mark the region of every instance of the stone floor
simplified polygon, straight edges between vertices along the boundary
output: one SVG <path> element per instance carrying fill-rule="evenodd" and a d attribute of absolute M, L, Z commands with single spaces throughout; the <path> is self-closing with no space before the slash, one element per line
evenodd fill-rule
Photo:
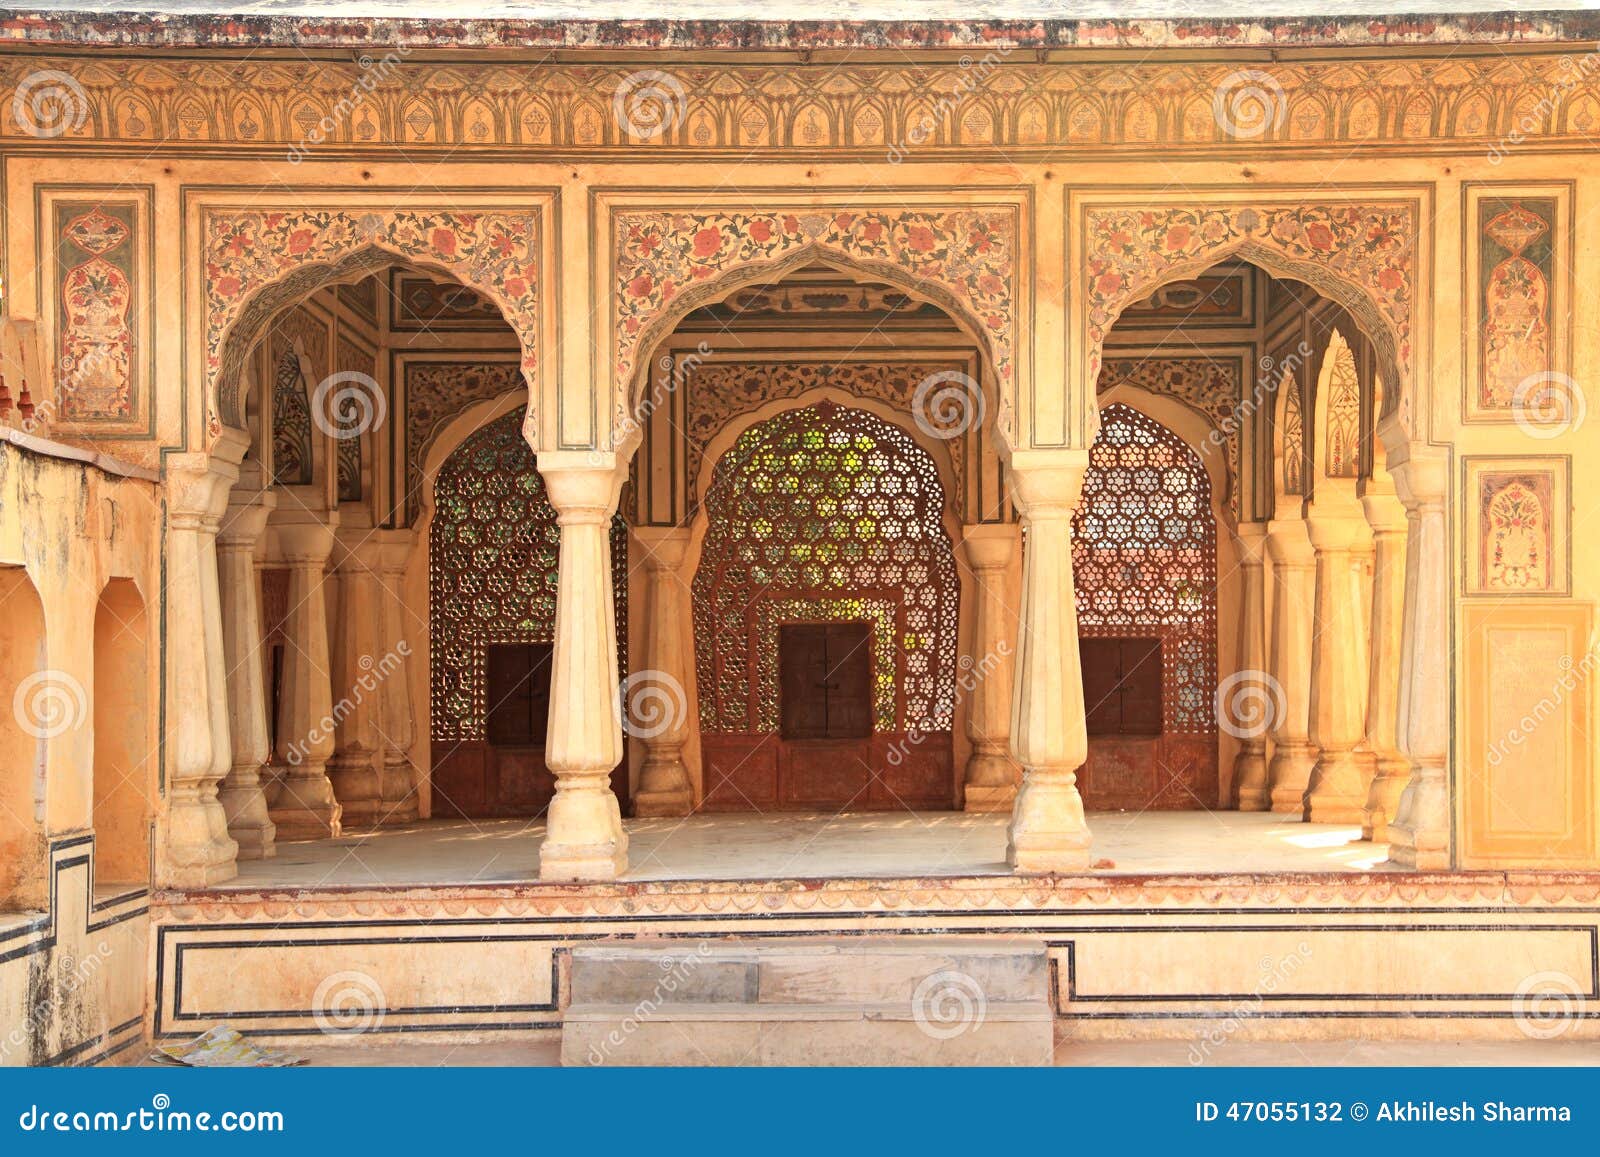
<path fill-rule="evenodd" d="M 816 815 L 790 814 L 709 816 L 629 821 L 630 869 L 625 879 L 635 881 L 869 877 L 976 876 L 1005 873 L 1006 815 L 927 813 Z M 275 859 L 242 863 L 230 888 L 345 887 L 525 882 L 536 879 L 543 822 L 509 821 L 434 821 L 322 841 L 280 843 Z M 1089 818 L 1098 870 L 1129 874 L 1383 871 L 1386 847 L 1360 841 L 1358 827 L 1302 823 L 1287 817 L 1258 813 L 1093 813 Z"/>
<path fill-rule="evenodd" d="M 1355 1039 L 1346 1041 L 1231 1042 L 1213 1051 L 1206 1063 L 1215 1066 L 1313 1067 L 1320 1066 L 1600 1066 L 1600 1042 L 1529 1040 L 1494 1042 L 1380 1042 Z M 313 1066 L 384 1067 L 548 1067 L 560 1064 L 560 1046 L 555 1040 L 471 1044 L 399 1041 L 369 1046 L 354 1042 L 329 1045 L 292 1043 L 282 1047 L 305 1058 Z M 1142 1042 L 1062 1042 L 1056 1047 L 1055 1064 L 1064 1067 L 1192 1067 L 1194 1041 L 1183 1039 Z"/>

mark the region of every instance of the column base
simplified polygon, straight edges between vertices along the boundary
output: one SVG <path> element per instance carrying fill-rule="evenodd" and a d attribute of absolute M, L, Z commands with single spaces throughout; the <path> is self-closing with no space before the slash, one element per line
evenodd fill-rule
<path fill-rule="evenodd" d="M 386 760 L 382 766 L 381 776 L 383 809 L 379 821 L 380 825 L 389 826 L 411 823 L 417 820 L 419 813 L 417 794 L 414 787 L 415 778 L 409 761 L 402 759 L 395 761 Z"/>
<path fill-rule="evenodd" d="M 1426 773 L 1413 774 L 1402 794 L 1397 816 L 1388 826 L 1389 862 L 1398 866 L 1421 871 L 1446 870 L 1451 869 L 1450 806 L 1443 770 L 1430 768 Z"/>
<path fill-rule="evenodd" d="M 557 845 L 546 841 L 540 848 L 540 879 L 558 881 L 607 881 L 617 879 L 627 870 L 627 837 L 623 834 L 616 841 L 594 845 Z"/>
<path fill-rule="evenodd" d="M 230 827 L 229 833 L 238 847 L 236 858 L 240 860 L 256 860 L 273 858 L 276 854 L 276 826 L 267 820 L 261 826 L 243 827 Z"/>
<path fill-rule="evenodd" d="M 1316 751 L 1307 744 L 1294 744 L 1280 743 L 1269 764 L 1269 811 L 1283 814 L 1304 812 L 1306 792 L 1316 760 Z"/>
<path fill-rule="evenodd" d="M 269 817 L 265 796 L 257 773 L 251 772 L 246 780 L 242 775 L 235 784 L 226 779 L 218 792 L 218 800 L 227 818 L 228 835 L 237 843 L 237 860 L 254 860 L 272 858 L 275 854 L 276 829 Z"/>
<path fill-rule="evenodd" d="M 237 876 L 237 843 L 227 834 L 224 814 L 215 797 L 198 796 L 192 791 L 181 797 L 176 790 L 170 804 L 163 845 L 158 860 L 159 879 L 162 886 L 180 888 L 199 888 L 227 882 Z"/>
<path fill-rule="evenodd" d="M 1270 809 L 1271 797 L 1268 785 L 1268 771 L 1264 753 L 1257 751 L 1243 751 L 1235 758 L 1233 770 L 1237 810 L 1244 812 L 1264 812 Z"/>
<path fill-rule="evenodd" d="M 1305 797 L 1303 813 L 1306 822 L 1349 824 L 1358 824 L 1364 821 L 1366 794 L 1359 757 L 1351 750 L 1323 751 L 1314 766 L 1309 787 Z"/>
<path fill-rule="evenodd" d="M 327 765 L 327 776 L 342 812 L 341 820 L 344 827 L 377 826 L 386 811 L 382 798 L 381 765 L 375 763 L 373 754 L 357 752 L 348 757 L 336 757 Z"/>
<path fill-rule="evenodd" d="M 1063 780 L 1040 781 L 1035 773 L 1027 773 L 1016 799 L 1012 820 L 1008 828 L 1008 863 L 1016 874 L 1053 874 L 1084 871 L 1090 867 L 1092 838 L 1084 816 L 1081 796 L 1075 785 L 1075 774 L 1067 772 Z"/>
<path fill-rule="evenodd" d="M 638 791 L 633 798 L 633 815 L 637 818 L 678 818 L 690 815 L 693 810 L 693 792 L 686 788 L 655 791 Z"/>
<path fill-rule="evenodd" d="M 1378 769 L 1369 789 L 1363 820 L 1363 839 L 1378 842 L 1387 840 L 1389 823 L 1396 817 L 1400 798 L 1410 777 L 1410 764 L 1405 759 L 1397 757 L 1386 758 L 1379 756 Z"/>
<path fill-rule="evenodd" d="M 278 839 L 312 839 L 336 837 L 341 834 L 343 809 L 337 800 L 327 775 L 320 773 L 296 778 L 292 773 L 280 785 L 269 814 L 277 829 Z"/>
<path fill-rule="evenodd" d="M 962 811 L 970 813 L 997 813 L 1008 812 L 1013 809 L 1018 791 L 1015 785 L 991 785 L 973 784 L 964 786 Z"/>

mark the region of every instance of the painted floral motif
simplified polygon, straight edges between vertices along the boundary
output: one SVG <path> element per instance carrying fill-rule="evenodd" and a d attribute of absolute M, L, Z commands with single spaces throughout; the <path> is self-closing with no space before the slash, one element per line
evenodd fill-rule
<path fill-rule="evenodd" d="M 1120 385 L 1128 385 L 1153 393 L 1176 398 L 1204 414 L 1227 445 L 1230 477 L 1229 508 L 1237 512 L 1241 433 L 1240 406 L 1242 395 L 1243 365 L 1239 358 L 1193 357 L 1148 357 L 1107 359 L 1098 377 L 1097 392 L 1104 393 Z"/>
<path fill-rule="evenodd" d="M 133 207 L 62 205 L 57 207 L 58 221 L 67 218 L 60 228 L 60 272 L 56 359 L 58 369 L 60 414 L 69 421 L 119 421 L 135 417 L 135 381 Z"/>
<path fill-rule="evenodd" d="M 362 414 L 358 409 L 341 410 L 335 407 L 333 417 L 340 435 L 336 440 L 337 498 L 339 502 L 360 502 L 363 497 L 363 435 L 360 428 Z M 373 381 L 376 371 L 375 354 L 364 347 L 341 336 L 338 345 L 338 371 L 358 373 Z"/>
<path fill-rule="evenodd" d="M 317 209 L 291 212 L 261 211 L 222 212 L 208 215 L 205 225 L 206 367 L 213 387 L 232 378 L 246 351 L 227 347 L 226 339 L 240 316 L 264 303 L 251 301 L 264 286 L 310 266 L 332 264 L 368 250 L 380 250 L 445 271 L 494 300 L 522 342 L 524 372 L 532 375 L 538 326 L 540 220 L 538 210 L 468 212 L 451 210 L 373 212 L 339 209 Z"/>
<path fill-rule="evenodd" d="M 1526 593 L 1553 590 L 1551 506 L 1553 487 L 1550 475 L 1518 474 L 1484 474 L 1480 483 L 1481 550 L 1480 571 L 1486 591 Z"/>
<path fill-rule="evenodd" d="M 1411 372 L 1416 216 L 1413 206 L 1396 204 L 1275 206 L 1227 204 L 1196 208 L 1178 207 L 1089 209 L 1087 216 L 1087 298 L 1091 372 L 1098 374 L 1105 337 L 1124 305 L 1148 297 L 1157 284 L 1206 267 L 1233 253 L 1267 250 L 1288 259 L 1296 275 L 1319 290 L 1332 289 L 1336 300 L 1350 299 L 1352 287 L 1373 303 L 1386 326 L 1372 335 L 1383 352 L 1393 358 L 1403 378 Z"/>
<path fill-rule="evenodd" d="M 1485 200 L 1480 204 L 1482 284 L 1480 298 L 1481 353 L 1479 403 L 1484 409 L 1508 409 L 1513 406 L 1520 383 L 1553 369 L 1550 284 L 1552 257 L 1551 237 L 1556 205 L 1552 198 L 1524 201 Z"/>
<path fill-rule="evenodd" d="M 698 487 L 706 447 L 736 416 L 752 411 L 768 401 L 795 398 L 821 387 L 832 387 L 858 397 L 880 400 L 910 415 L 918 385 L 930 375 L 942 372 L 965 373 L 965 362 L 942 363 L 919 362 L 779 363 L 702 364 L 691 367 L 683 377 L 687 388 L 686 419 L 688 511 L 691 518 L 699 507 Z M 966 458 L 953 438 L 950 457 L 958 493 L 964 493 L 962 480 Z M 947 420 L 953 429 L 962 419 L 964 413 L 928 407 L 921 411 L 929 421 Z"/>
<path fill-rule="evenodd" d="M 328 326 L 305 310 L 296 307 L 275 320 L 267 345 L 273 373 L 272 430 L 274 481 L 281 485 L 310 485 L 314 480 L 314 429 L 310 400 L 312 387 L 329 374 Z"/>
<path fill-rule="evenodd" d="M 1005 397 L 1009 396 L 1014 372 L 1016 213 L 1006 209 L 823 211 L 814 209 L 776 210 L 753 212 L 619 211 L 614 222 L 615 374 L 623 395 L 617 399 L 618 421 L 625 422 L 630 411 L 628 395 L 641 353 L 682 306 L 706 304 L 718 294 L 700 289 L 727 270 L 777 261 L 815 249 L 886 274 L 912 277 L 922 293 L 971 320 L 980 330 Z M 998 420 L 1002 431 L 1008 430 L 1009 406 L 1002 400 Z"/>
<path fill-rule="evenodd" d="M 1305 449 L 1303 395 L 1300 379 L 1297 374 L 1281 380 L 1280 388 L 1289 390 L 1283 402 L 1281 440 L 1281 465 L 1283 494 L 1291 496 L 1303 496 L 1305 492 Z M 1283 364 L 1281 357 L 1277 364 Z"/>

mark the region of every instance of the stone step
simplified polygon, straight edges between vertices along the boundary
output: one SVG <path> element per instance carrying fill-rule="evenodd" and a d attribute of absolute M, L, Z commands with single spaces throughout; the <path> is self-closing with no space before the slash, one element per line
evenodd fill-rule
<path fill-rule="evenodd" d="M 640 941 L 579 947 L 572 953 L 571 1002 L 565 1013 L 562 1044 L 564 1065 L 1050 1065 L 1054 1028 L 1046 947 L 1042 942 L 1009 938 L 859 937 L 760 941 Z"/>
<path fill-rule="evenodd" d="M 942 937 L 861 937 L 857 938 L 800 938 L 775 942 L 658 940 L 578 947 L 572 954 L 571 999 L 573 1003 L 635 1003 L 648 997 L 659 1003 L 910 1003 L 929 978 L 941 973 L 959 974 L 965 987 L 982 993 L 988 1004 L 1047 999 L 1048 959 L 1043 942 L 1007 938 L 973 939 Z"/>

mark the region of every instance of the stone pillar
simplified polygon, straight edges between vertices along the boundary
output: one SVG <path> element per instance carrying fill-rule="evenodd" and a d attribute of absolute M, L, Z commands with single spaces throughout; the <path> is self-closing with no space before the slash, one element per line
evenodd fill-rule
<path fill-rule="evenodd" d="M 1279 702 L 1271 730 L 1273 749 L 1268 771 L 1270 810 L 1277 813 L 1301 813 L 1316 754 L 1308 738 L 1314 587 L 1314 554 L 1303 518 L 1274 519 L 1268 524 L 1267 551 L 1272 563 L 1273 599 L 1269 648 L 1269 670 Z"/>
<path fill-rule="evenodd" d="M 1358 511 L 1337 500 L 1331 510 L 1318 505 L 1326 500 L 1319 498 L 1308 513 L 1307 524 L 1315 555 L 1315 607 L 1313 619 L 1309 737 L 1317 753 L 1305 799 L 1304 815 L 1309 822 L 1360 823 L 1364 816 L 1366 785 L 1355 749 L 1365 736 L 1366 695 L 1366 663 L 1361 579 L 1355 555 L 1366 527 Z M 1320 479 L 1319 489 L 1346 489 L 1335 479 Z"/>
<path fill-rule="evenodd" d="M 972 746 L 964 771 L 964 810 L 971 812 L 1003 812 L 1012 810 L 1022 773 L 1009 752 L 1016 622 L 1008 607 L 1007 580 L 1018 548 L 1019 528 L 1011 523 L 973 524 L 964 528 L 963 543 L 972 573 L 976 607 L 973 620 L 971 665 L 962 677 L 967 679 L 965 729 Z"/>
<path fill-rule="evenodd" d="M 1014 451 L 1010 474 L 1013 496 L 1023 516 L 1026 538 L 1011 731 L 1013 753 L 1024 770 L 1008 831 L 1008 862 L 1017 873 L 1074 872 L 1089 867 L 1091 840 L 1075 775 L 1087 757 L 1086 721 L 1079 650 L 1071 546 L 1071 520 L 1080 499 L 1088 451 Z"/>
<path fill-rule="evenodd" d="M 547 834 L 540 853 L 541 878 L 563 880 L 609 880 L 621 875 L 627 867 L 627 838 L 608 778 L 623 756 L 617 697 L 619 693 L 609 531 L 627 469 L 614 455 L 583 452 L 538 452 L 536 461 L 560 527 L 559 568 L 551 686 L 551 710 L 545 758 L 556 779 L 556 793 L 549 807 Z"/>
<path fill-rule="evenodd" d="M 691 601 L 682 568 L 692 534 L 688 527 L 639 527 L 633 532 L 646 570 L 644 618 L 646 668 L 630 674 L 621 706 L 631 733 L 640 739 L 646 751 L 634 799 L 634 814 L 640 817 L 680 817 L 693 811 L 693 789 L 683 755 L 689 732 L 689 708 L 693 671 Z"/>
<path fill-rule="evenodd" d="M 276 854 L 275 833 L 261 781 L 262 769 L 271 755 L 263 673 L 259 578 L 253 557 L 276 498 L 271 491 L 257 490 L 244 494 L 235 493 L 218 537 L 219 583 L 232 763 L 218 796 L 227 818 L 228 832 L 237 844 L 240 860 L 270 858 Z"/>
<path fill-rule="evenodd" d="M 1369 655 L 1367 746 L 1375 758 L 1376 768 L 1367 796 L 1362 838 L 1381 842 L 1387 838 L 1387 829 L 1410 773 L 1410 763 L 1396 745 L 1401 658 L 1401 631 L 1405 602 L 1406 574 L 1406 517 L 1404 508 L 1390 488 L 1370 489 L 1362 498 L 1365 514 L 1372 529 L 1375 549 Z"/>
<path fill-rule="evenodd" d="M 327 774 L 341 809 L 341 826 L 371 827 L 383 820 L 382 685 L 394 673 L 383 642 L 383 615 L 379 600 L 382 545 L 372 540 L 370 530 L 361 530 L 352 538 L 342 534 L 337 539 L 333 577 L 338 596 L 330 641 L 331 698 L 337 706 L 334 751 L 327 764 Z"/>
<path fill-rule="evenodd" d="M 278 732 L 278 760 L 286 769 L 272 802 L 271 815 L 281 839 L 307 839 L 340 835 L 342 813 L 325 768 L 334 749 L 328 627 L 324 572 L 334 544 L 335 526 L 317 522 L 280 525 L 275 529 L 289 574 L 287 599 L 288 605 Z"/>
<path fill-rule="evenodd" d="M 418 819 L 417 776 L 409 755 L 417 737 L 410 690 L 409 658 L 413 652 L 412 633 L 404 600 L 405 573 L 414 541 L 410 531 L 385 531 L 377 535 L 382 544 L 380 578 L 378 595 L 382 620 L 382 640 L 387 654 L 395 656 L 396 667 L 382 682 L 382 824 L 408 824 Z M 418 633 L 426 631 L 426 621 L 414 625 Z"/>
<path fill-rule="evenodd" d="M 1265 599 L 1265 557 L 1267 526 L 1260 522 L 1240 524 L 1235 535 L 1239 550 L 1240 610 L 1236 675 L 1227 682 L 1217 705 L 1219 723 L 1238 737 L 1241 745 L 1233 764 L 1233 789 L 1239 811 L 1268 811 L 1271 804 L 1265 743 L 1279 702 L 1268 685 L 1267 622 Z"/>
<path fill-rule="evenodd" d="M 1448 468 L 1446 456 L 1435 449 L 1408 444 L 1396 425 L 1384 431 L 1389 467 L 1409 519 L 1397 736 L 1400 750 L 1410 760 L 1410 775 L 1388 829 L 1391 863 L 1419 870 L 1448 870 L 1452 859 L 1452 810 L 1448 761 L 1451 690 L 1451 572 L 1446 511 Z"/>
<path fill-rule="evenodd" d="M 228 835 L 226 815 L 218 799 L 218 786 L 232 764 L 216 539 L 231 487 L 238 477 L 237 464 L 249 439 L 241 432 L 225 429 L 208 453 L 179 453 L 167 458 L 168 549 L 166 642 L 171 683 L 173 755 L 157 872 L 158 884 L 171 888 L 200 888 L 224 882 L 237 875 L 237 843 Z"/>

